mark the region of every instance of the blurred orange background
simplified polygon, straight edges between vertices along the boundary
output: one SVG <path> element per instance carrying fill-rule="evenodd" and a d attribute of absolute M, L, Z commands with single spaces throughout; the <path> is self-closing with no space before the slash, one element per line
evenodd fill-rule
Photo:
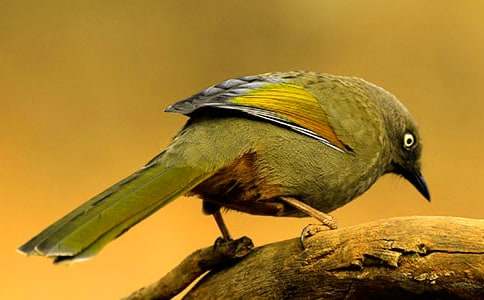
<path fill-rule="evenodd" d="M 385 176 L 365 195 L 333 213 L 341 227 L 386 217 L 413 215 L 447 215 L 484 218 L 482 185 L 484 181 L 484 105 L 482 88 L 484 80 L 484 2 L 474 1 L 93 1 L 0 1 L 0 190 L 1 214 L 0 267 L 0 299 L 116 299 L 159 278 L 193 250 L 212 244 L 218 234 L 214 221 L 201 213 L 201 201 L 194 198 L 181 198 L 140 224 L 112 243 L 92 260 L 80 264 L 55 266 L 47 259 L 21 256 L 14 250 L 39 231 L 90 197 L 137 169 L 164 147 L 186 120 L 183 116 L 161 112 L 167 105 L 227 78 L 271 71 L 304 70 L 359 76 L 383 86 L 401 99 L 419 122 L 424 140 L 424 169 L 434 200 L 430 205 L 409 184 L 394 176 Z M 229 212 L 225 220 L 235 236 L 248 235 L 258 245 L 298 236 L 303 225 L 314 221 L 308 219 L 259 217 Z"/>

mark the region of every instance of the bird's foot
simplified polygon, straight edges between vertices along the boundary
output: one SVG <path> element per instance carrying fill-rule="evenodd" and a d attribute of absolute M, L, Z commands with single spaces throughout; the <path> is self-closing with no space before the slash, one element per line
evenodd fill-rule
<path fill-rule="evenodd" d="M 338 227 L 337 223 L 334 217 L 331 216 L 331 215 L 320 212 L 319 211 L 319 216 L 317 219 L 322 223 L 319 225 L 326 226 L 328 229 L 333 230 L 338 228 Z"/>
<path fill-rule="evenodd" d="M 254 245 L 251 239 L 245 236 L 235 240 L 230 239 L 230 240 L 225 239 L 222 237 L 217 238 L 215 242 L 213 247 L 214 251 L 226 257 L 233 258 L 241 258 L 249 254 L 254 247 Z"/>
<path fill-rule="evenodd" d="M 333 217 L 332 217 L 328 215 L 330 218 L 325 218 L 325 222 L 323 222 L 319 224 L 309 224 L 303 228 L 303 229 L 300 236 L 300 242 L 304 250 L 306 248 L 305 245 L 305 241 L 309 238 L 315 235 L 320 232 L 329 230 L 333 230 L 337 229 L 337 225 Z"/>

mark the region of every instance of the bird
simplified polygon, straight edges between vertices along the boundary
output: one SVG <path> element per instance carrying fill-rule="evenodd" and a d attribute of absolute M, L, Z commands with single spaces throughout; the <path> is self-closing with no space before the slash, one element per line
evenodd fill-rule
<path fill-rule="evenodd" d="M 314 217 L 329 228 L 336 228 L 336 223 L 328 213 L 346 204 L 365 192 L 383 175 L 391 173 L 405 178 L 430 202 L 430 192 L 421 171 L 422 141 L 415 121 L 407 109 L 393 94 L 374 84 L 356 77 L 304 71 L 292 71 L 261 74 L 228 79 L 167 107 L 166 112 L 183 114 L 189 118 L 168 146 L 136 172 L 108 188 L 45 229 L 18 249 L 22 254 L 50 257 L 54 263 L 80 261 L 94 256 L 107 244 L 141 221 L 180 196 L 196 196 L 202 199 L 203 212 L 214 217 L 224 239 L 232 239 L 221 213 L 228 209 L 256 215 L 284 217 Z"/>

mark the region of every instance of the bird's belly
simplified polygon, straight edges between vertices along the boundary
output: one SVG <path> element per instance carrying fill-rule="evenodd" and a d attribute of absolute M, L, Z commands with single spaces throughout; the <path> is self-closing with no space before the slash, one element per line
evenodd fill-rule
<path fill-rule="evenodd" d="M 200 196 L 204 201 L 204 209 L 205 213 L 210 214 L 222 207 L 259 215 L 278 215 L 283 207 L 278 203 L 274 199 L 281 195 L 280 186 L 268 183 L 265 179 L 259 172 L 256 166 L 257 154 L 254 152 L 244 153 L 240 158 L 218 171 L 212 176 L 194 188 L 190 193 Z"/>
<path fill-rule="evenodd" d="M 327 213 L 339 208 L 350 202 L 368 190 L 371 185 L 376 181 L 372 176 L 371 178 L 361 178 L 358 180 L 352 180 L 350 179 L 346 182 L 344 187 L 325 184 L 321 184 L 319 192 L 301 194 L 302 201 L 314 208 Z"/>

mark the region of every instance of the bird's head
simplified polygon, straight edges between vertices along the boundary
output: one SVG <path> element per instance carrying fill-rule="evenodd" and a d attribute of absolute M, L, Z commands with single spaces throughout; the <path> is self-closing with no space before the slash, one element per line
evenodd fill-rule
<path fill-rule="evenodd" d="M 386 128 L 390 149 L 390 157 L 387 168 L 387 173 L 393 173 L 403 177 L 408 181 L 429 201 L 431 199 L 429 190 L 421 171 L 421 164 L 422 144 L 417 126 L 414 120 L 406 108 L 393 96 L 386 98 L 387 105 L 384 113 L 385 117 Z"/>

